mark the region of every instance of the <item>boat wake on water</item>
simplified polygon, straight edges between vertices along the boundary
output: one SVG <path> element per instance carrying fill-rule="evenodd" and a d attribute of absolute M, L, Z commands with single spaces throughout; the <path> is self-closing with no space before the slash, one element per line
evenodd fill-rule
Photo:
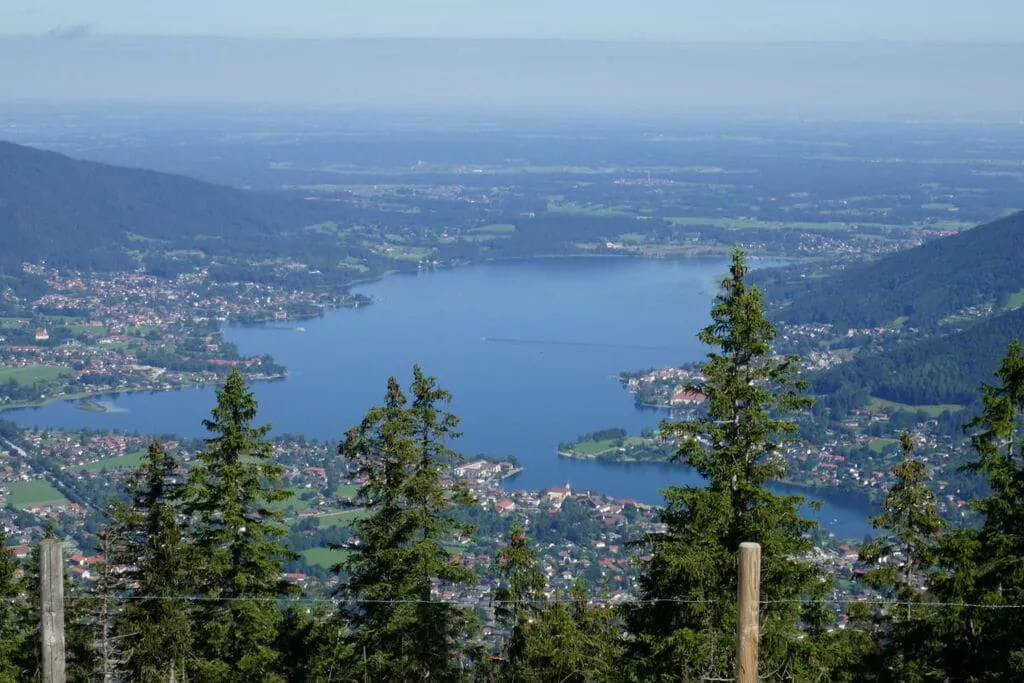
<path fill-rule="evenodd" d="M 676 351 L 675 347 L 663 346 L 599 342 L 566 340 L 556 340 L 497 337 L 485 337 L 481 341 L 492 343 L 545 346 L 565 346 L 605 348 L 660 351 Z"/>

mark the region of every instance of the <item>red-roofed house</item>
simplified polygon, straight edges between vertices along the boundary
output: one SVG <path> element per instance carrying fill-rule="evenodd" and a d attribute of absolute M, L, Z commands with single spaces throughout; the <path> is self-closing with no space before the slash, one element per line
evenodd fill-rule
<path fill-rule="evenodd" d="M 670 403 L 673 405 L 698 405 L 705 401 L 705 396 L 700 393 L 683 389 L 679 389 L 673 393 Z"/>

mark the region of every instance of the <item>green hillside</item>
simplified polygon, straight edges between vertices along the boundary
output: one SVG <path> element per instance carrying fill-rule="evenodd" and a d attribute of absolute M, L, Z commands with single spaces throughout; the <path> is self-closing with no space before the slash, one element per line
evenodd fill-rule
<path fill-rule="evenodd" d="M 0 252 L 0 275 L 18 272 L 23 261 L 37 262 L 43 259 L 53 266 L 105 271 L 132 268 L 141 264 L 167 268 L 168 254 L 191 264 L 190 257 L 198 255 L 207 259 L 275 258 L 285 253 L 293 257 L 324 254 L 325 248 L 333 259 L 346 250 L 337 237 L 300 230 L 306 226 L 344 217 L 349 210 L 343 203 L 317 203 L 282 193 L 255 193 L 174 175 L 71 159 L 60 154 L 0 141 L 0 232 L 4 237 L 4 247 Z"/>
<path fill-rule="evenodd" d="M 1009 343 L 1015 338 L 1024 338 L 1024 308 L 995 316 L 954 334 L 929 338 L 916 343 L 900 345 L 881 353 L 865 354 L 848 363 L 821 374 L 815 379 L 815 392 L 826 395 L 855 390 L 893 401 L 915 405 L 930 404 L 968 404 L 977 400 L 980 382 L 993 382 L 993 374 Z"/>
<path fill-rule="evenodd" d="M 789 303 L 774 314 L 775 319 L 787 322 L 824 322 L 847 328 L 884 326 L 901 317 L 907 317 L 906 325 L 932 329 L 942 318 L 971 306 L 988 303 L 1005 305 L 1024 288 L 1024 269 L 1019 268 L 1019 255 L 1024 252 L 1024 213 L 1018 213 L 985 225 L 862 265 L 855 266 L 828 278 L 799 278 L 768 284 L 768 295 L 772 300 Z"/>

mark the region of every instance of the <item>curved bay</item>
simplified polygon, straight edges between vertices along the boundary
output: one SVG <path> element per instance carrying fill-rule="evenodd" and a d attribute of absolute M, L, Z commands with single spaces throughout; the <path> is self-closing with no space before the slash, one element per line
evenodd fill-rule
<path fill-rule="evenodd" d="M 716 283 L 726 270 L 725 259 L 670 260 L 598 259 L 548 259 L 480 264 L 456 269 L 394 276 L 356 288 L 376 300 L 373 306 L 332 311 L 322 318 L 287 325 L 230 327 L 224 333 L 245 354 L 269 353 L 290 369 L 288 379 L 256 384 L 262 419 L 272 424 L 275 432 L 336 440 L 383 397 L 387 376 L 397 373 L 406 384 L 415 362 L 454 394 L 453 411 L 461 417 L 464 436 L 454 445 L 465 454 L 516 455 L 526 470 L 507 485 L 514 488 L 540 488 L 569 483 L 574 487 L 659 504 L 659 490 L 670 484 L 696 484 L 700 478 L 683 467 L 657 464 L 613 464 L 569 460 L 555 456 L 556 445 L 588 432 L 619 425 L 634 433 L 658 423 L 661 413 L 637 410 L 617 380 L 617 372 L 695 360 L 704 354 L 694 335 L 706 322 Z M 200 422 L 213 406 L 213 390 L 209 387 L 161 393 L 127 394 L 110 399 L 120 412 L 87 412 L 66 401 L 9 413 L 19 423 L 36 426 L 113 428 L 151 433 L 203 434 Z M 824 508 L 813 514 L 840 536 L 859 538 L 870 531 L 866 509 L 827 500 Z"/>

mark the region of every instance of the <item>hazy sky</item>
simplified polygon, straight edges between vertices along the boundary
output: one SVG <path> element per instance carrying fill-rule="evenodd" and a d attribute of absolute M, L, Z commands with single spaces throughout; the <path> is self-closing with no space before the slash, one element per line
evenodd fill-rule
<path fill-rule="evenodd" d="M 422 39 L 287 39 L 76 36 L 73 32 L 57 36 L 0 38 L 0 111 L 4 101 L 206 103 L 380 107 L 411 109 L 499 109 L 592 116 L 641 113 L 681 115 L 721 112 L 735 116 L 947 119 L 987 117 L 1016 121 L 1024 118 L 1024 45 L 999 45 L 886 43 L 692 44 L 563 41 Z"/>
<path fill-rule="evenodd" d="M 37 35 L 49 32 L 69 34 L 92 34 L 344 37 L 561 38 L 605 40 L 724 41 L 875 40 L 1014 42 L 1024 40 L 1024 0 L 321 0 L 1 0 L 0 5 L 0 35 Z"/>
<path fill-rule="evenodd" d="M 0 0 L 0 101 L 205 103 L 521 110 L 583 114 L 728 112 L 743 116 L 957 119 L 993 116 L 1001 120 L 1024 121 L 1024 0 Z"/>

